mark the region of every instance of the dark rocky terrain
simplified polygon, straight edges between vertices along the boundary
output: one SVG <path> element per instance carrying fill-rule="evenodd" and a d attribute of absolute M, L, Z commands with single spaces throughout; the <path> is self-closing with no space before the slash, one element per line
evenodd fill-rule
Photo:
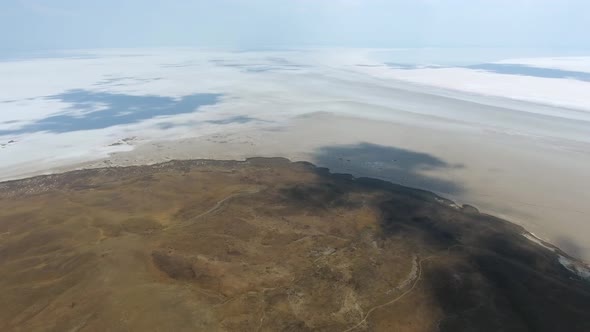
<path fill-rule="evenodd" d="M 284 159 L 253 159 L 244 162 L 196 160 L 172 162 L 150 166 L 84 170 L 0 183 L 0 331 L 452 331 L 590 331 L 590 283 L 563 266 L 557 259 L 568 255 L 547 244 L 543 246 L 524 237 L 527 232 L 518 225 L 479 212 L 472 206 L 459 206 L 434 194 L 377 180 L 334 174 L 306 163 L 292 163 Z"/>

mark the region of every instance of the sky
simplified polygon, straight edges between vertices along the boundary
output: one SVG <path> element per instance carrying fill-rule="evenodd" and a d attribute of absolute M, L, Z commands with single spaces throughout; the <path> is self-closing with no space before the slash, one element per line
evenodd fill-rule
<path fill-rule="evenodd" d="M 590 49 L 590 1 L 586 0 L 166 0 L 2 0 L 0 4 L 0 54 L 19 51 L 63 49 L 155 47 L 190 47 L 259 49 L 264 48 L 332 47 L 515 47 L 570 49 Z"/>

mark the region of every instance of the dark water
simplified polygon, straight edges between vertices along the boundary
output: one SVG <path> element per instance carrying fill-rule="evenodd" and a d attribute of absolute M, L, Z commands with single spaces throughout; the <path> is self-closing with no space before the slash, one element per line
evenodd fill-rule
<path fill-rule="evenodd" d="M 341 172 L 364 175 L 372 174 L 404 185 L 432 190 L 442 193 L 457 194 L 463 191 L 462 184 L 426 175 L 422 171 L 429 170 L 450 169 L 464 167 L 460 165 L 452 165 L 432 155 L 395 147 L 364 143 L 359 144 L 326 146 L 317 150 L 314 159 L 320 165 Z"/>
<path fill-rule="evenodd" d="M 76 114 L 60 114 L 47 117 L 28 124 L 18 129 L 0 130 L 0 135 L 6 135 L 36 132 L 49 132 L 60 133 L 83 130 L 101 129 L 113 126 L 137 123 L 148 119 L 163 116 L 189 113 L 197 111 L 202 106 L 215 105 L 221 96 L 220 94 L 195 94 L 176 99 L 170 97 L 154 96 L 150 95 L 140 96 L 102 92 L 95 92 L 84 90 L 71 90 L 61 94 L 45 97 L 48 100 L 56 100 L 71 104 L 70 111 L 76 111 Z M 100 110 L 94 110 L 99 106 Z"/>

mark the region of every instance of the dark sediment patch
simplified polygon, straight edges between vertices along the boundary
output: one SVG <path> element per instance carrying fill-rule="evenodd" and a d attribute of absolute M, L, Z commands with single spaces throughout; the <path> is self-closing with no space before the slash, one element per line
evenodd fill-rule
<path fill-rule="evenodd" d="M 160 251 L 153 251 L 152 256 L 154 263 L 159 269 L 165 273 L 171 278 L 181 280 L 189 280 L 194 278 L 195 274 L 192 268 L 192 264 L 187 258 L 180 256 L 176 255 L 172 253 Z"/>

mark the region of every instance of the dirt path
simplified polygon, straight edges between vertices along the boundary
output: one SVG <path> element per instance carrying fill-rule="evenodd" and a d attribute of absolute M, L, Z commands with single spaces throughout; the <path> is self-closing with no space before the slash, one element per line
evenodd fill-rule
<path fill-rule="evenodd" d="M 252 188 L 254 189 L 249 189 L 237 192 L 229 195 L 219 201 L 212 207 L 206 211 L 192 218 L 186 222 L 168 227 L 167 229 L 172 228 L 185 227 L 189 225 L 196 220 L 204 217 L 217 211 L 227 202 L 237 197 L 247 195 L 258 193 L 262 188 Z"/>
<path fill-rule="evenodd" d="M 421 259 L 418 263 L 418 271 L 417 276 L 412 285 L 408 290 L 398 296 L 387 302 L 383 304 L 375 306 L 368 311 L 367 312 L 362 320 L 354 326 L 344 331 L 344 332 L 348 332 L 356 329 L 365 323 L 370 315 L 376 310 L 384 307 L 388 306 L 397 302 L 413 291 L 421 279 L 422 273 L 422 263 L 437 256 L 438 255 L 434 255 Z"/>
<path fill-rule="evenodd" d="M 213 207 L 206 211 L 190 219 L 195 220 L 215 212 L 216 211 L 221 208 L 224 203 L 236 197 L 241 196 L 248 194 L 253 194 L 259 191 L 258 189 L 251 189 L 253 190 L 249 190 L 232 194 L 217 202 Z"/>

